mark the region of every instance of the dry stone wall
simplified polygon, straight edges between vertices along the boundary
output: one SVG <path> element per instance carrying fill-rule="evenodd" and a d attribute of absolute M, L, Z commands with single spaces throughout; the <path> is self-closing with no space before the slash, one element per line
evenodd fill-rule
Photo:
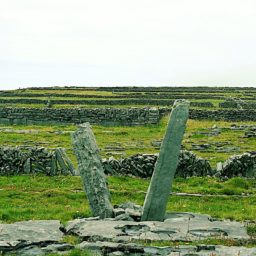
<path fill-rule="evenodd" d="M 79 95 L 77 99 L 44 99 L 26 98 L 20 97 L 22 98 L 0 98 L 0 104 L 42 104 L 47 105 L 50 101 L 52 105 L 58 104 L 79 105 L 107 105 L 105 106 L 114 105 L 151 105 L 168 106 L 172 106 L 174 102 L 174 99 L 181 99 L 185 96 L 171 96 L 165 95 L 165 99 L 157 99 L 159 98 L 154 99 L 143 97 L 136 97 L 137 99 L 130 98 L 126 94 L 122 97 L 127 99 L 79 99 Z M 191 106 L 200 107 L 207 107 L 211 108 L 214 105 L 210 102 L 191 102 Z M 73 95 L 74 98 L 77 95 Z M 188 96 L 187 98 L 191 99 Z M 99 96 L 94 96 L 97 97 Z"/>
<path fill-rule="evenodd" d="M 0 147 L 0 176 L 11 175 L 34 174 L 43 174 L 51 176 L 58 175 L 66 175 L 75 173 L 74 167 L 65 153 L 63 149 L 59 148 L 55 150 L 49 150 L 43 147 Z"/>
<path fill-rule="evenodd" d="M 19 175 L 43 174 L 48 176 L 63 175 L 77 175 L 79 174 L 70 160 L 67 156 L 64 149 L 60 148 L 50 150 L 43 147 L 26 147 L 0 147 L 0 176 Z M 181 150 L 180 153 L 178 165 L 175 176 L 185 178 L 195 176 L 215 176 L 221 178 L 243 177 L 254 178 L 256 177 L 256 153 L 254 152 L 237 155 L 232 156 L 223 163 L 218 163 L 216 170 L 211 168 L 208 160 L 199 157 L 190 151 L 185 150 Z M 104 171 L 106 175 L 128 175 L 145 178 L 151 177 L 159 154 L 137 154 L 126 158 L 116 159 L 112 157 L 102 160 Z"/>
<path fill-rule="evenodd" d="M 159 122 L 160 118 L 159 110 L 156 108 L 125 108 L 121 109 L 115 108 L 101 108 L 85 109 L 81 108 L 65 109 L 57 109 L 47 108 L 43 109 L 35 108 L 0 108 L 0 123 L 9 125 L 16 124 L 23 124 L 27 125 L 34 124 L 69 124 L 67 123 L 77 124 L 86 122 L 90 122 L 91 124 L 114 125 L 135 125 L 156 124 Z"/>
<path fill-rule="evenodd" d="M 127 126 L 140 125 L 146 125 L 150 124 L 153 125 L 158 124 L 162 116 L 163 116 L 171 112 L 171 107 L 161 108 L 88 108 L 66 108 L 62 109 L 48 108 L 4 108 L 0 108 L 0 124 L 5 124 L 9 125 L 18 124 L 28 125 L 35 124 L 78 124 L 88 122 L 92 124 L 111 125 L 123 125 Z M 242 121 L 256 121 L 256 111 L 252 109 L 228 109 L 214 110 L 190 109 L 190 119 L 203 120 L 209 120 Z"/>
<path fill-rule="evenodd" d="M 223 163 L 218 163 L 217 166 L 217 171 L 216 175 L 217 177 L 226 178 L 239 177 L 256 178 L 256 152 L 251 152 L 249 153 L 245 153 L 241 155 L 236 155 L 232 156 Z"/>
<path fill-rule="evenodd" d="M 156 161 L 158 157 L 158 154 L 138 154 L 122 159 L 115 159 L 113 156 L 107 159 L 103 159 L 103 164 L 106 175 L 130 175 L 144 178 L 151 177 L 153 172 Z M 208 161 L 197 156 L 191 152 L 185 150 L 181 150 L 180 153 L 178 165 L 176 172 L 176 176 L 181 177 L 202 176 L 213 175 L 213 171 Z"/>
<path fill-rule="evenodd" d="M 228 121 L 256 121 L 256 111 L 252 109 L 231 109 L 211 110 L 191 109 L 190 110 L 190 117 L 191 119 L 202 120 L 210 120 L 221 121 L 219 120 Z"/>
<path fill-rule="evenodd" d="M 219 103 L 219 107 L 222 108 L 228 108 L 245 109 L 256 109 L 256 102 L 247 102 L 240 99 L 238 100 L 229 100 Z"/>

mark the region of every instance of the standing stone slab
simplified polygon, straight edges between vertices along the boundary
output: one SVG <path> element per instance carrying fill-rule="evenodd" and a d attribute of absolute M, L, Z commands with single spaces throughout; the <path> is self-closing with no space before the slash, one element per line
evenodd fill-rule
<path fill-rule="evenodd" d="M 74 151 L 78 161 L 78 168 L 80 172 L 87 197 L 94 216 L 100 216 L 100 218 L 105 218 L 113 216 L 113 208 L 110 201 L 110 195 L 107 186 L 103 168 L 101 159 L 94 135 L 92 131 L 89 123 L 79 125 L 79 129 L 72 134 L 72 140 Z"/>
<path fill-rule="evenodd" d="M 67 155 L 63 148 L 58 148 L 55 150 L 56 158 L 61 169 L 63 175 L 67 175 L 70 174 L 75 175 L 75 169 L 71 161 Z"/>
<path fill-rule="evenodd" d="M 168 198 L 170 193 L 173 180 L 178 163 L 179 154 L 184 133 L 185 132 L 186 124 L 189 114 L 189 102 L 184 100 L 180 101 L 175 101 L 173 107 L 165 136 L 162 144 L 160 150 L 159 156 L 157 160 L 148 191 L 146 197 L 144 204 L 143 210 L 142 221 L 147 221 L 151 220 L 156 221 L 163 221 L 164 219 Z"/>
<path fill-rule="evenodd" d="M 27 174 L 29 174 L 31 171 L 31 160 L 32 159 L 28 158 L 25 163 L 23 169 L 24 169 L 24 173 Z"/>

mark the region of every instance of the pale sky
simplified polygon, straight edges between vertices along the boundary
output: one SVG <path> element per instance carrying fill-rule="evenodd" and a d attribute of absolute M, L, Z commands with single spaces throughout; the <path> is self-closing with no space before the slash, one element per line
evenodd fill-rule
<path fill-rule="evenodd" d="M 32 86 L 173 86 L 256 86 L 256 0 L 250 0 L 74 0 L 0 0 L 0 90 Z"/>

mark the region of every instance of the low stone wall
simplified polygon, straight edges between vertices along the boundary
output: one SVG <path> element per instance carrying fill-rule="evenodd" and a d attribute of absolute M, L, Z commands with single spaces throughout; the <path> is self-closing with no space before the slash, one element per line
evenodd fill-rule
<path fill-rule="evenodd" d="M 112 125 L 123 125 L 127 126 L 140 125 L 146 125 L 150 124 L 153 125 L 158 124 L 162 116 L 170 113 L 172 107 L 167 107 L 165 108 L 90 108 L 71 108 L 65 109 L 45 108 L 0 108 L 0 124 L 8 124 L 6 125 L 21 124 L 27 125 L 36 124 L 77 124 L 86 122 L 90 122 L 91 124 Z M 240 121 L 256 121 L 256 111 L 251 109 L 230 109 L 212 110 L 190 109 L 190 119 L 203 120 L 209 120 Z"/>
<path fill-rule="evenodd" d="M 228 121 L 256 121 L 256 111 L 254 110 L 248 109 L 238 109 L 240 110 L 232 109 L 212 110 L 191 109 L 190 109 L 190 117 L 191 119 L 202 120 L 210 120 L 221 121 L 219 120 Z"/>
<path fill-rule="evenodd" d="M 109 99 L 109 98 L 104 100 L 100 99 L 79 99 L 80 96 L 78 96 L 78 99 L 50 99 L 46 100 L 46 99 L 24 98 L 0 98 L 0 103 L 3 104 L 42 104 L 47 105 L 50 101 L 51 105 L 59 104 L 78 105 L 107 105 L 105 106 L 114 105 L 151 105 L 168 106 L 172 106 L 175 100 L 173 99 L 181 99 L 184 97 L 173 97 L 169 100 L 167 96 L 166 99 L 157 99 L 143 98 L 133 99 L 127 96 L 122 97 L 127 99 Z M 213 107 L 213 104 L 210 102 L 191 102 L 190 106 L 201 107 Z"/>
<path fill-rule="evenodd" d="M 63 149 L 59 148 L 55 150 L 49 150 L 45 148 L 41 147 L 0 147 L 0 175 L 11 175 L 34 174 L 43 174 L 51 176 L 58 175 L 62 175 L 75 174 L 74 168 L 71 162 L 65 153 Z"/>
<path fill-rule="evenodd" d="M 252 110 L 256 109 L 256 103 L 254 102 L 246 102 L 241 100 L 240 102 L 232 101 L 227 101 L 219 103 L 219 107 L 222 108 L 228 108 L 245 109 L 252 109 Z"/>
<path fill-rule="evenodd" d="M 106 175 L 130 175 L 144 178 L 151 177 L 153 172 L 156 161 L 158 157 L 158 154 L 138 154 L 122 159 L 115 159 L 113 156 L 108 159 L 103 159 L 103 164 Z M 208 161 L 196 156 L 196 155 L 189 151 L 181 150 L 179 160 L 178 166 L 176 172 L 176 176 L 185 178 L 195 176 L 203 176 L 214 175 L 210 165 Z"/>
<path fill-rule="evenodd" d="M 170 100 L 166 99 L 167 100 L 155 99 L 131 99 L 126 96 L 127 99 L 118 99 L 114 100 L 108 99 L 103 100 L 101 99 L 86 99 L 88 100 L 82 99 L 54 99 L 50 100 L 51 104 L 61 104 L 66 105 L 64 104 L 73 105 L 107 105 L 105 106 L 114 105 L 161 105 L 170 106 L 173 104 L 174 100 Z M 46 104 L 50 101 L 46 99 L 24 98 L 13 98 L 15 99 L 9 98 L 5 99 L 1 98 L 0 101 L 1 104 L 9 103 L 12 104 Z"/>
<path fill-rule="evenodd" d="M 57 109 L 47 108 L 43 109 L 35 108 L 0 108 L 0 123 L 9 125 L 16 124 L 23 124 L 27 125 L 34 124 L 66 124 L 70 123 L 75 124 L 89 122 L 92 124 L 113 125 L 137 125 L 154 124 L 158 124 L 160 118 L 160 114 L 158 108 L 126 108 L 122 109 L 112 108 L 101 108 L 85 109 L 81 108 L 65 109 Z"/>
<path fill-rule="evenodd" d="M 245 153 L 241 155 L 235 155 L 226 160 L 223 164 L 218 162 L 217 167 L 217 171 L 216 175 L 217 177 L 226 178 L 239 177 L 256 178 L 256 152 L 252 152 L 254 153 Z"/>

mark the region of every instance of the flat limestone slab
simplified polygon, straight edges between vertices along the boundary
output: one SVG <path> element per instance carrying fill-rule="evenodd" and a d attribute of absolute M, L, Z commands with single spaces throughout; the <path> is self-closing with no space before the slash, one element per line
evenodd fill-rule
<path fill-rule="evenodd" d="M 68 222 L 66 230 L 69 234 L 75 234 L 82 238 L 86 239 L 90 238 L 93 241 L 104 241 L 125 242 L 133 240 L 150 240 L 155 241 L 159 240 L 172 241 L 194 241 L 217 237 L 233 239 L 249 239 L 245 226 L 239 222 L 227 221 L 213 221 L 209 215 L 196 214 L 192 213 L 172 213 L 167 215 L 167 219 L 163 222 L 153 221 L 140 222 L 126 221 L 116 221 L 113 219 L 98 220 L 92 219 L 81 219 Z"/>
<path fill-rule="evenodd" d="M 21 247 L 22 245 L 26 245 L 38 243 L 44 243 L 57 242 L 61 240 L 63 236 L 63 234 L 60 230 L 61 225 L 59 220 L 39 220 L 37 221 L 28 221 L 18 222 L 11 224 L 0 224 L 0 250 L 10 250 L 17 247 Z"/>
<path fill-rule="evenodd" d="M 167 247 L 145 246 L 132 243 L 126 243 L 100 242 L 101 241 L 93 242 L 87 242 L 85 241 L 75 247 L 82 249 L 88 249 L 99 253 L 95 255 L 109 255 L 113 256 L 116 255 L 122 256 L 123 255 L 137 256 L 150 255 L 173 256 L 187 256 L 191 255 L 196 256 L 256 256 L 256 248 L 236 247 L 219 246 L 209 245 L 187 246 L 171 247 Z"/>

